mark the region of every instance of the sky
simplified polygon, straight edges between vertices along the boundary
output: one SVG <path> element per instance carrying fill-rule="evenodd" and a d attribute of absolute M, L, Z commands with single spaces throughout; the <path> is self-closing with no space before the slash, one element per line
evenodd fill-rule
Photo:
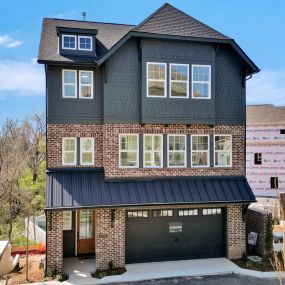
<path fill-rule="evenodd" d="M 45 83 L 44 66 L 36 63 L 38 52 L 42 20 L 45 17 L 81 20 L 83 10 L 88 14 L 85 20 L 131 24 L 138 24 L 158 8 L 166 2 L 162 0 L 107 0 L 103 1 L 93 0 L 15 0 L 11 1 L 0 0 L 0 122 L 9 117 L 20 119 L 35 112 L 42 113 L 45 109 Z M 222 33 L 235 39 L 236 41 L 262 71 L 247 82 L 247 104 L 265 104 L 285 105 L 285 38 L 284 34 L 285 26 L 285 0 L 277 0 L 272 1 L 264 0 L 241 0 L 237 1 L 221 0 L 168 0 L 169 3 L 214 28 Z"/>

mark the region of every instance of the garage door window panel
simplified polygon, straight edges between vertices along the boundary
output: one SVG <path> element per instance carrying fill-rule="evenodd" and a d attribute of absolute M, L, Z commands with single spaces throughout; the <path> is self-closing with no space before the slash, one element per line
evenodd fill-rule
<path fill-rule="evenodd" d="M 128 211 L 127 214 L 127 218 L 129 219 L 144 218 L 148 218 L 148 211 Z"/>
<path fill-rule="evenodd" d="M 173 215 L 173 210 L 153 210 L 153 217 L 172 217 Z"/>

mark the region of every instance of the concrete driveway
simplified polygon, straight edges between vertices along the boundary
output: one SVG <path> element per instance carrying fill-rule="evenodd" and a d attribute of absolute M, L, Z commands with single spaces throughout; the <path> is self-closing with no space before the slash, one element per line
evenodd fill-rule
<path fill-rule="evenodd" d="M 253 277 L 244 276 L 232 274 L 226 275 L 220 275 L 200 277 L 184 277 L 165 279 L 154 280 L 137 282 L 125 283 L 115 283 L 122 285 L 280 285 L 278 279 L 271 279 L 265 278 L 265 279 Z"/>

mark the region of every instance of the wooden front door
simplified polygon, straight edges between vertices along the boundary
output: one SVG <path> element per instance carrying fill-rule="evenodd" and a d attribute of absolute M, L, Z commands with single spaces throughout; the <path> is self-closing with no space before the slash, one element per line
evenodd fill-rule
<path fill-rule="evenodd" d="M 88 209 L 86 210 L 81 210 L 77 212 L 77 254 L 94 254 L 95 252 L 95 211 Z"/>

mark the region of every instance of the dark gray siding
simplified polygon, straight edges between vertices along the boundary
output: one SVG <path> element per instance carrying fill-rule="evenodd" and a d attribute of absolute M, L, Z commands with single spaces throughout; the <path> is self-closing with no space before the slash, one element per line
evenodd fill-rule
<path fill-rule="evenodd" d="M 216 123 L 233 124 L 245 124 L 246 101 L 245 100 L 245 89 L 243 86 L 243 68 L 240 61 L 234 56 L 233 52 L 225 48 L 221 48 L 218 52 L 216 58 L 216 94 L 218 94 L 216 97 Z"/>
<path fill-rule="evenodd" d="M 211 99 L 207 100 L 191 99 L 191 64 L 202 64 L 211 65 L 212 79 L 215 78 L 215 47 L 209 44 L 202 44 L 170 41 L 148 40 L 144 40 L 142 46 L 142 103 L 142 123 L 182 123 L 191 124 L 195 123 L 208 124 L 213 124 L 215 119 L 215 80 L 212 81 Z M 152 98 L 146 97 L 146 62 L 164 62 L 168 63 L 167 68 L 167 98 Z M 173 98 L 169 98 L 169 63 L 182 63 L 189 64 L 189 99 Z"/>
<path fill-rule="evenodd" d="M 109 59 L 106 66 L 107 70 L 106 75 L 106 80 L 104 86 L 104 123 L 140 123 L 140 97 L 141 83 L 141 63 L 139 62 L 138 43 L 134 40 L 130 40 Z"/>
<path fill-rule="evenodd" d="M 54 66 L 48 66 L 47 71 L 47 92 L 48 96 L 47 103 L 47 117 L 48 123 L 94 123 L 94 124 L 103 122 L 103 105 L 102 70 L 98 69 L 94 69 L 80 68 L 80 70 L 93 70 L 94 79 L 93 77 L 94 86 L 93 91 L 94 89 L 93 99 L 65 98 L 62 97 L 62 69 L 74 69 L 79 70 L 79 68 L 62 67 Z"/>

